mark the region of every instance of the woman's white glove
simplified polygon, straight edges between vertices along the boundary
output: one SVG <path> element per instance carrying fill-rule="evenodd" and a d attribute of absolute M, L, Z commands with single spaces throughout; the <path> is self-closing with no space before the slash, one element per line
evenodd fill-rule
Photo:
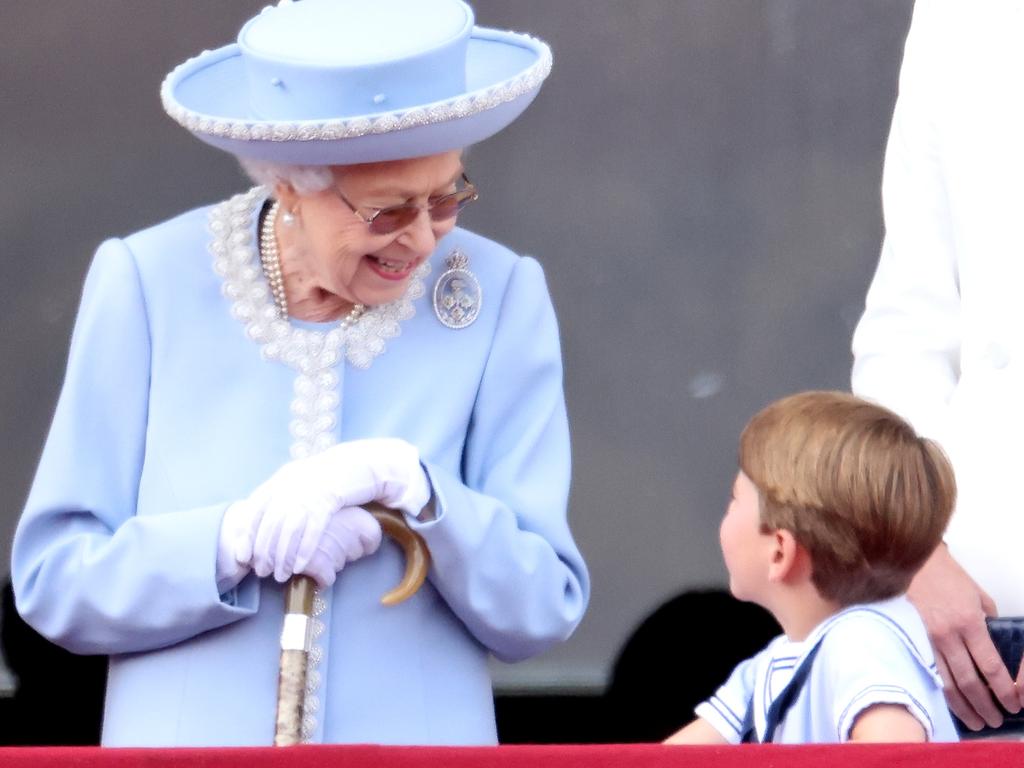
<path fill-rule="evenodd" d="M 375 552 L 380 546 L 382 535 L 381 527 L 375 518 L 360 507 L 346 507 L 332 514 L 308 563 L 287 565 L 276 564 L 274 568 L 275 578 L 282 582 L 295 573 L 303 573 L 313 578 L 321 588 L 332 586 L 338 573 L 348 563 Z M 222 525 L 217 557 L 217 581 L 219 592 L 223 594 L 239 583 L 249 571 L 254 560 L 254 542 L 260 518 L 258 510 L 250 500 L 243 500 L 230 506 L 226 512 Z M 259 576 L 270 575 L 265 564 L 255 570 Z M 271 558 L 267 554 L 260 558 L 263 563 Z M 295 553 L 289 553 L 293 560 Z"/>
<path fill-rule="evenodd" d="M 219 594 L 225 594 L 239 583 L 251 571 L 252 544 L 255 537 L 255 528 L 259 520 L 255 507 L 248 498 L 229 505 L 224 514 L 219 532 L 216 565 L 216 581 Z"/>
<path fill-rule="evenodd" d="M 314 551 L 307 564 L 295 570 L 296 573 L 303 573 L 313 578 L 322 589 L 333 584 L 337 575 L 347 563 L 352 562 L 375 552 L 381 544 L 382 534 L 381 526 L 374 517 L 360 507 L 345 507 L 332 515 Z"/>
<path fill-rule="evenodd" d="M 431 489 L 415 447 L 402 439 L 378 438 L 341 443 L 319 454 L 285 464 L 246 500 L 232 504 L 224 515 L 218 557 L 218 588 L 234 578 L 237 584 L 250 565 L 259 577 L 273 574 L 276 580 L 284 582 L 295 573 L 307 573 L 325 585 L 329 583 L 323 573 L 328 562 L 336 573 L 347 562 L 375 551 L 379 543 L 379 525 L 364 510 L 358 510 L 376 526 L 376 545 L 366 535 L 366 521 L 347 509 L 373 501 L 417 515 L 430 499 Z M 230 572 L 232 560 L 242 569 L 240 577 Z M 345 525 L 334 518 L 343 510 L 347 511 Z M 329 527 L 332 541 L 324 541 Z"/>

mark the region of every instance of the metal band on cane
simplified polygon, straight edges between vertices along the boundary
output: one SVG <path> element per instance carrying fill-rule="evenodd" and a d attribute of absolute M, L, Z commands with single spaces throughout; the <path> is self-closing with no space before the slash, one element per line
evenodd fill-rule
<path fill-rule="evenodd" d="M 274 746 L 292 746 L 300 743 L 302 739 L 303 708 L 305 697 L 309 653 L 312 645 L 312 619 L 315 582 L 307 576 L 298 575 L 291 578 L 285 591 L 285 614 L 281 637 L 281 650 Z M 429 570 L 430 558 L 428 549 L 421 536 L 409 528 L 402 513 L 372 502 L 364 507 L 378 521 L 384 534 L 390 537 L 402 548 L 406 561 L 406 567 L 401 583 L 381 598 L 381 603 L 388 606 L 397 605 L 415 594 L 423 583 Z"/>

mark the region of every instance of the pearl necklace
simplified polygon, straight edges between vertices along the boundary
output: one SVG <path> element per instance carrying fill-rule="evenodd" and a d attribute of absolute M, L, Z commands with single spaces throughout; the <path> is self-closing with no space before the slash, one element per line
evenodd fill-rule
<path fill-rule="evenodd" d="M 280 318 L 287 320 L 289 315 L 283 276 L 280 264 L 280 257 L 275 230 L 276 220 L 280 205 L 279 201 L 275 200 L 267 212 L 260 229 L 259 246 L 261 266 L 270 288 Z M 356 323 L 366 310 L 366 305 L 357 302 L 341 321 L 341 328 L 347 328 Z"/>

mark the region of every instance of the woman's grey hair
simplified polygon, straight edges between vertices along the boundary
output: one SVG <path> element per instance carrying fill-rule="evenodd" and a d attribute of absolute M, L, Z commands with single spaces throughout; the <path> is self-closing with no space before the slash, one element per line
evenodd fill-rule
<path fill-rule="evenodd" d="M 288 184 L 300 195 L 317 193 L 327 189 L 335 182 L 330 166 L 318 165 L 292 165 L 249 158 L 239 157 L 238 160 L 243 170 L 254 182 L 271 188 L 280 183 Z"/>
<path fill-rule="evenodd" d="M 294 165 L 242 157 L 236 157 L 243 170 L 253 182 L 272 188 L 279 183 L 289 184 L 299 195 L 312 194 L 326 190 L 335 183 L 336 179 L 331 166 L 319 165 Z M 459 151 L 464 164 L 470 148 L 465 148 Z"/>

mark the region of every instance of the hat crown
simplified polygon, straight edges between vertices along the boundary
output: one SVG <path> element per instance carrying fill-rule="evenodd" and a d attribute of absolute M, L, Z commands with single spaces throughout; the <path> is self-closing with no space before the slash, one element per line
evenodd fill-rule
<path fill-rule="evenodd" d="M 368 114 L 445 100 L 466 88 L 465 60 L 474 19 L 472 9 L 460 0 L 303 0 L 270 7 L 244 25 L 237 39 L 244 62 L 252 111 L 263 119 L 310 120 Z"/>

